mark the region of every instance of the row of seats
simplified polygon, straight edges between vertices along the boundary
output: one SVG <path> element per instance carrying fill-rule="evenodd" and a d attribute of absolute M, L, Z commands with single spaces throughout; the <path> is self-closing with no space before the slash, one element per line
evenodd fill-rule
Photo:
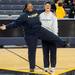
<path fill-rule="evenodd" d="M 24 10 L 0 10 L 0 15 L 20 15 L 23 11 Z M 41 9 L 37 9 L 40 14 L 42 11 Z"/>
<path fill-rule="evenodd" d="M 0 0 L 0 4 L 24 4 L 28 2 L 32 2 L 34 4 L 41 4 L 45 2 L 46 1 L 52 1 L 50 0 Z"/>
<path fill-rule="evenodd" d="M 12 10 L 10 9 L 15 10 L 15 9 L 18 10 L 22 10 L 24 6 L 25 5 L 2 5 L 4 4 L 0 5 L 0 10 Z"/>
<path fill-rule="evenodd" d="M 53 1 L 51 0 L 0 0 L 0 15 L 8 15 L 6 14 L 11 15 L 19 15 L 22 11 L 24 7 L 25 3 L 30 2 L 32 2 L 34 4 L 34 8 L 38 10 L 40 12 L 42 9 L 43 11 L 43 5 L 45 1 Z M 69 12 L 68 10 L 67 12 Z"/>
<path fill-rule="evenodd" d="M 22 10 L 13 10 L 15 11 L 11 10 L 0 10 L 0 15 L 18 15 L 22 13 Z"/>
<path fill-rule="evenodd" d="M 19 15 L 22 11 L 24 7 L 25 3 L 30 2 L 32 2 L 34 6 L 34 9 L 40 10 L 38 11 L 41 12 L 39 11 L 43 9 L 43 5 L 45 1 L 52 1 L 50 0 L 0 0 L 0 15 L 8 15 L 6 14 L 11 15 Z M 14 11 L 13 12 L 13 10 L 14 10 Z"/>
<path fill-rule="evenodd" d="M 16 4 L 18 5 L 0 5 L 0 10 L 23 10 L 24 6 L 25 5 L 20 5 Z M 41 9 L 43 9 L 43 5 L 34 5 L 34 8 L 39 9 L 43 10 Z"/>

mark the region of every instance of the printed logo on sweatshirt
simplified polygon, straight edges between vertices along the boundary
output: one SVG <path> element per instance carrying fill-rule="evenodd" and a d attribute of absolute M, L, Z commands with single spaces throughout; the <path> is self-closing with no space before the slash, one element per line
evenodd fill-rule
<path fill-rule="evenodd" d="M 37 12 L 36 14 L 30 15 L 29 14 L 28 18 L 32 18 L 38 16 Z"/>

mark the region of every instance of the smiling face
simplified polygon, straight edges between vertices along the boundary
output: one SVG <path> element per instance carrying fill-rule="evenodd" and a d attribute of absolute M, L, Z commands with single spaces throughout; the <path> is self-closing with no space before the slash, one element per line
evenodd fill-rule
<path fill-rule="evenodd" d="M 44 6 L 45 11 L 50 12 L 51 8 L 51 5 L 48 3 L 47 2 Z"/>
<path fill-rule="evenodd" d="M 27 10 L 26 8 L 27 11 L 32 12 L 33 10 L 33 6 L 30 2 L 27 6 Z"/>

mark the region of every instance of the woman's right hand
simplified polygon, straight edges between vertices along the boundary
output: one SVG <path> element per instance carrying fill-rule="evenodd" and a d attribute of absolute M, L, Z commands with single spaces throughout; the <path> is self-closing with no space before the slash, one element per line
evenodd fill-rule
<path fill-rule="evenodd" d="M 0 25 L 0 30 L 6 30 L 6 25 L 4 24 L 3 23 L 1 27 Z"/>

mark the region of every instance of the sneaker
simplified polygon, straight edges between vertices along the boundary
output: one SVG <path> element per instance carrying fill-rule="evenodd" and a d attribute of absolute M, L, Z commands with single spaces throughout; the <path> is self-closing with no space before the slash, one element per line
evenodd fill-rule
<path fill-rule="evenodd" d="M 50 71 L 51 74 L 54 74 L 55 70 L 55 68 L 51 68 Z"/>
<path fill-rule="evenodd" d="M 50 75 L 52 74 L 49 72 L 49 68 L 45 68 L 45 72 L 46 72 Z"/>
<path fill-rule="evenodd" d="M 65 45 L 62 47 L 66 48 L 70 48 L 70 46 L 71 48 L 70 43 L 65 41 Z"/>
<path fill-rule="evenodd" d="M 45 68 L 45 70 L 44 68 L 45 72 L 48 72 L 49 68 Z"/>

